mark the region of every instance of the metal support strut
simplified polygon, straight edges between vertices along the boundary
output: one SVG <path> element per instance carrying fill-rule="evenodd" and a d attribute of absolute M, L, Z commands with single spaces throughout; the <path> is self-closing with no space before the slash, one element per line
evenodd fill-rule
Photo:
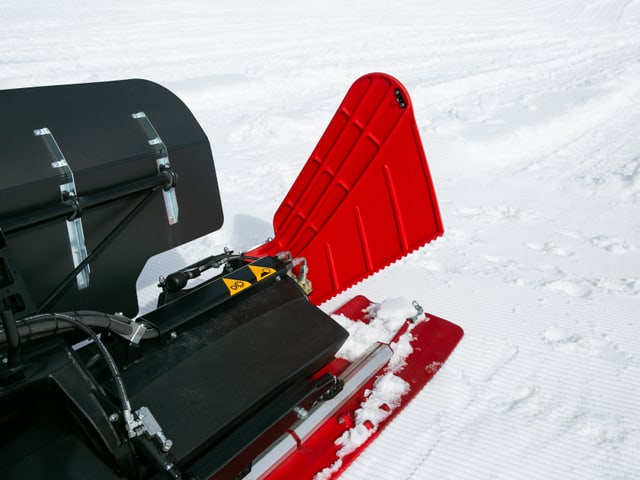
<path fill-rule="evenodd" d="M 47 127 L 34 130 L 34 135 L 43 138 L 53 159 L 51 167 L 59 171 L 63 179 L 60 187 L 61 199 L 62 203 L 70 203 L 75 205 L 74 212 L 67 218 L 66 222 L 72 258 L 75 268 L 87 257 L 87 251 L 81 217 L 81 210 L 80 205 L 77 199 L 77 192 L 73 173 L 50 130 Z M 90 269 L 88 265 L 80 271 L 76 277 L 78 289 L 81 290 L 87 288 L 89 284 Z"/>
<path fill-rule="evenodd" d="M 170 170 L 170 165 L 168 155 L 168 149 L 160 137 L 152 123 L 144 112 L 131 113 L 132 118 L 139 121 L 141 126 L 147 137 L 148 144 L 156 149 L 158 156 L 156 161 L 159 173 L 165 170 Z M 172 225 L 178 222 L 179 210 L 174 186 L 173 183 L 163 190 L 163 196 L 169 224 Z"/>

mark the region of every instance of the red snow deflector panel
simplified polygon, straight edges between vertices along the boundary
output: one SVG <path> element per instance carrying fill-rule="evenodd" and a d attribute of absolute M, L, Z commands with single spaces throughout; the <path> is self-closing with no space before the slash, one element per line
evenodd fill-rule
<path fill-rule="evenodd" d="M 391 76 L 379 72 L 362 76 L 353 84 L 300 174 L 274 216 L 275 239 L 247 253 L 254 255 L 271 255 L 286 250 L 294 256 L 307 258 L 313 289 L 310 299 L 319 304 L 441 235 L 443 228 L 436 197 L 409 96 L 404 86 Z"/>

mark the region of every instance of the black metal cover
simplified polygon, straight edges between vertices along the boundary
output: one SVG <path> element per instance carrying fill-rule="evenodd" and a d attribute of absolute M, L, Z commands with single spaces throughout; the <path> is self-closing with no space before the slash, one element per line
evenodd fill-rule
<path fill-rule="evenodd" d="M 200 324 L 180 332 L 176 340 L 153 352 L 149 352 L 122 373 L 134 406 L 147 405 L 174 444 L 173 452 L 183 467 L 208 450 L 215 451 L 214 468 L 202 477 L 207 478 L 242 449 L 228 439 L 230 434 L 244 426 L 239 444 L 244 448 L 265 432 L 257 419 L 258 414 L 286 388 L 300 382 L 308 384 L 307 379 L 330 361 L 348 336 L 347 332 L 327 315 L 312 304 L 288 276 L 279 281 L 272 280 L 271 286 L 235 296 L 228 302 L 200 316 Z M 277 413 L 271 413 L 267 423 L 277 421 Z M 282 405 L 289 413 L 296 403 Z"/>
<path fill-rule="evenodd" d="M 179 211 L 178 223 L 169 225 L 162 194 L 158 192 L 133 218 L 98 257 L 90 262 L 90 285 L 80 291 L 74 279 L 55 301 L 46 306 L 49 311 L 88 309 L 110 312 L 119 311 L 132 316 L 137 313 L 135 282 L 147 258 L 221 228 L 223 216 L 216 175 L 209 142 L 201 127 L 184 103 L 165 88 L 146 80 L 124 80 L 111 82 L 31 88 L 0 91 L 0 227 L 3 231 L 7 246 L 36 306 L 44 307 L 43 303 L 74 267 L 66 224 L 69 213 L 55 213 L 63 204 L 60 187 L 65 179 L 60 170 L 51 166 L 53 158 L 42 138 L 34 134 L 34 130 L 46 128 L 51 132 L 74 175 L 77 197 L 85 202 L 81 217 L 87 249 L 90 254 L 148 192 L 140 189 L 146 184 L 158 183 L 158 152 L 132 114 L 144 111 L 167 148 L 171 170 L 177 174 L 176 194 Z"/>

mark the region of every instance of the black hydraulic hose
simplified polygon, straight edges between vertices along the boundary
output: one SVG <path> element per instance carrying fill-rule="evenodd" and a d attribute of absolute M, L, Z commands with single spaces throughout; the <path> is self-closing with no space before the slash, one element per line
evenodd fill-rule
<path fill-rule="evenodd" d="M 45 299 L 36 309 L 37 314 L 49 309 L 51 305 L 69 285 L 74 278 L 92 261 L 101 253 L 104 249 L 124 228 L 133 218 L 151 199 L 156 192 L 161 191 L 161 187 L 155 187 L 145 195 L 145 197 L 133 207 L 130 211 L 120 222 L 95 248 L 83 261 L 78 264 Z"/>
<path fill-rule="evenodd" d="M 21 340 L 28 341 L 34 340 L 40 337 L 63 332 L 75 328 L 73 325 L 60 325 L 58 318 L 55 314 L 41 314 L 19 320 L 16 332 Z M 107 329 L 116 333 L 123 335 L 128 335 L 132 333 L 132 327 L 129 325 L 130 321 L 125 317 L 103 314 L 99 312 L 74 312 L 61 314 L 73 317 L 79 320 L 84 324 L 90 327 Z M 6 343 L 9 339 L 5 332 L 0 332 L 0 344 Z"/>
<path fill-rule="evenodd" d="M 77 318 L 64 314 L 45 314 L 58 321 L 67 322 L 87 334 L 93 340 L 101 354 L 114 380 L 123 411 L 126 417 L 129 412 L 130 415 L 131 409 L 130 402 L 122 379 L 118 368 L 113 358 L 105 346 L 97 335 L 92 329 Z M 33 319 L 39 316 L 29 317 Z"/>
<path fill-rule="evenodd" d="M 4 337 L 5 342 L 8 344 L 7 353 L 7 366 L 10 370 L 16 368 L 20 365 L 21 355 L 21 339 L 12 311 L 9 309 L 0 312 L 0 315 L 4 332 L 0 332 Z"/>
<path fill-rule="evenodd" d="M 73 325 L 60 325 L 59 318 L 56 314 L 40 314 L 19 320 L 16 331 L 17 336 L 20 340 L 29 342 L 30 341 L 47 336 L 66 332 L 75 328 Z M 119 315 L 113 315 L 100 312 L 86 311 L 61 313 L 65 315 L 75 318 L 87 326 L 93 328 L 106 329 L 120 335 L 127 337 L 133 334 L 133 327 L 129 318 Z M 6 327 L 4 331 L 0 331 L 0 345 L 12 342 Z M 160 334 L 156 329 L 148 329 L 141 338 L 146 339 L 156 338 Z"/>

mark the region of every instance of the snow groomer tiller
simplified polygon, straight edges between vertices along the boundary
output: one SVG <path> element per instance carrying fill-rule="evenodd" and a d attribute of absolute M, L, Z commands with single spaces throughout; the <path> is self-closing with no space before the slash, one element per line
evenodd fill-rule
<path fill-rule="evenodd" d="M 313 153 L 274 216 L 274 239 L 247 252 L 203 252 L 203 260 L 176 270 L 169 267 L 160 279 L 156 309 L 138 316 L 136 281 L 148 258 L 219 229 L 224 221 L 210 143 L 190 111 L 175 95 L 155 83 L 135 80 L 0 91 L 2 145 L 0 185 L 0 429 L 0 479 L 33 479 L 303 479 L 336 477 L 434 375 L 463 335 L 459 327 L 423 312 L 417 302 L 384 342 L 375 342 L 353 359 L 341 353 L 349 337 L 346 329 L 316 306 L 443 234 L 437 202 L 408 94 L 396 79 L 379 73 L 363 76 L 351 87 Z M 378 305 L 359 295 L 336 312 L 362 326 L 377 320 Z M 402 385 L 394 400 L 375 400 L 385 381 Z M 192 280 L 211 268 L 218 273 L 196 285 Z"/>

